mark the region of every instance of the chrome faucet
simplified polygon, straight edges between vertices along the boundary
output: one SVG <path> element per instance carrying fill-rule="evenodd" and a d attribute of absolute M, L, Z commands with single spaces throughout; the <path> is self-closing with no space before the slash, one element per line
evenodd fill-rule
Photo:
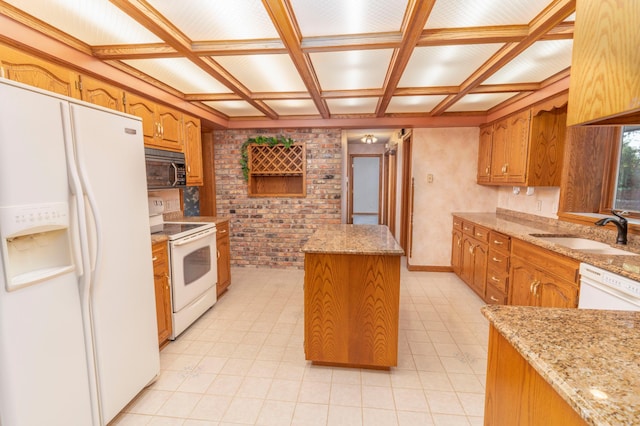
<path fill-rule="evenodd" d="M 612 214 L 618 219 L 609 217 L 599 220 L 594 224 L 598 226 L 603 226 L 610 222 L 614 224 L 617 227 L 618 233 L 616 241 L 617 244 L 627 244 L 627 232 L 628 224 L 627 219 L 622 216 L 622 212 L 616 212 L 615 210 L 611 210 Z"/>

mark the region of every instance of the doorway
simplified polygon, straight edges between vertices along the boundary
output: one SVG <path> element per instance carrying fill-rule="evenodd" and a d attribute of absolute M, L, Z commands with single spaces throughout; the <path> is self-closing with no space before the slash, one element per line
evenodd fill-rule
<path fill-rule="evenodd" d="M 382 155 L 372 154 L 355 154 L 350 156 L 351 175 L 348 201 L 348 223 L 357 224 L 381 224 L 382 188 Z"/>

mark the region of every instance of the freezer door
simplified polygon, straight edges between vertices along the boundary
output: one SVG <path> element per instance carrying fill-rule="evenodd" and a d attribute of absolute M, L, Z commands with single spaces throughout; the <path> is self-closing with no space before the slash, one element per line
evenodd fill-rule
<path fill-rule="evenodd" d="M 0 366 L 0 424 L 10 426 L 53 425 L 92 425 L 91 394 L 77 276 L 81 270 L 73 261 L 69 231 L 64 216 L 68 210 L 69 196 L 65 155 L 64 128 L 68 126 L 69 105 L 65 100 L 0 79 Z"/>
<path fill-rule="evenodd" d="M 149 229 L 146 178 L 141 120 L 132 117 L 80 104 L 70 104 L 77 165 L 85 193 L 88 229 L 87 239 L 91 255 L 91 276 L 90 299 L 100 401 L 103 423 L 108 423 L 148 384 L 153 381 L 159 372 L 159 358 L 150 236 Z"/>

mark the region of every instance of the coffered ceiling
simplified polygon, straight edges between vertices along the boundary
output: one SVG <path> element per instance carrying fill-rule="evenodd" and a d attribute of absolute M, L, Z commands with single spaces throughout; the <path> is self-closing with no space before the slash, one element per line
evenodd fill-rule
<path fill-rule="evenodd" d="M 403 117 L 484 114 L 567 76 L 570 68 L 575 0 L 181 0 L 0 0 L 0 12 L 149 82 L 199 106 L 228 121 Z"/>

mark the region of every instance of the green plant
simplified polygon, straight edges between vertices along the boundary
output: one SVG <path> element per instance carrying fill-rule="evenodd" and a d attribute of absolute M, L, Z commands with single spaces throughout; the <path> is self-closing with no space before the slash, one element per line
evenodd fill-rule
<path fill-rule="evenodd" d="M 268 137 L 262 136 L 258 136 L 254 138 L 250 138 L 246 140 L 243 144 L 241 148 L 241 158 L 240 163 L 242 167 L 243 175 L 245 181 L 248 181 L 249 174 L 248 155 L 248 146 L 251 144 L 265 144 L 269 146 L 274 146 L 280 144 L 286 148 L 290 148 L 295 142 L 290 138 L 286 138 L 281 135 L 273 137 L 273 136 Z"/>

